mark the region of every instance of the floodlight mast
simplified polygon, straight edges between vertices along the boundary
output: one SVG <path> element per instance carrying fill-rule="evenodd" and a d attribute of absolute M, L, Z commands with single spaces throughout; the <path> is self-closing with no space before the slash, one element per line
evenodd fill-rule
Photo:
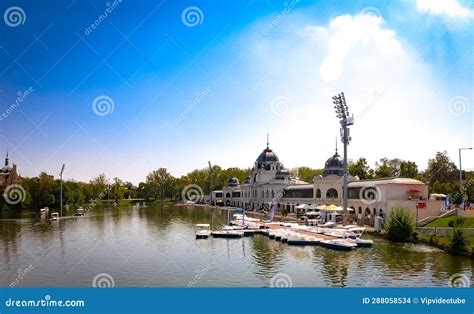
<path fill-rule="evenodd" d="M 349 126 L 354 124 L 354 120 L 353 116 L 350 116 L 344 93 L 342 92 L 337 95 L 332 97 L 335 111 L 337 117 L 340 121 L 341 127 L 341 140 L 344 145 L 344 162 L 343 185 L 343 212 L 346 216 L 348 212 L 347 208 L 348 206 L 348 168 L 347 147 L 351 140 Z"/>

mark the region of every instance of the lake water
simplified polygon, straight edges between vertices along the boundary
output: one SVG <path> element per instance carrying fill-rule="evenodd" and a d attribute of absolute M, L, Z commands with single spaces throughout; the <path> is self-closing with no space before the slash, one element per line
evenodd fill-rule
<path fill-rule="evenodd" d="M 195 240 L 195 223 L 212 223 L 214 229 L 224 225 L 228 215 L 226 211 L 208 208 L 150 205 L 146 208 L 103 209 L 88 213 L 85 217 L 65 219 L 58 222 L 41 223 L 39 219 L 20 219 L 0 220 L 0 286 L 5 287 L 11 286 L 24 287 L 52 286 L 67 287 L 90 287 L 94 282 L 99 285 L 107 285 L 113 282 L 116 287 L 223 287 L 266 287 L 271 285 L 290 285 L 300 287 L 345 287 L 378 286 L 416 287 L 447 286 L 450 277 L 455 274 L 463 274 L 472 279 L 474 262 L 467 257 L 449 255 L 437 249 L 422 245 L 404 244 L 393 244 L 379 238 L 374 238 L 374 247 L 347 252 L 335 251 L 320 247 L 292 247 L 260 235 L 238 239 L 220 239 Z"/>

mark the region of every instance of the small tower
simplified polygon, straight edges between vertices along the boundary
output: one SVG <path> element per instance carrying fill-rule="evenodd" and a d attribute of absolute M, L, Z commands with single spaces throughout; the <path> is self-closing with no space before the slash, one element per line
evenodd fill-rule
<path fill-rule="evenodd" d="M 7 150 L 5 161 L 5 167 L 8 167 L 9 165 L 9 155 Z"/>

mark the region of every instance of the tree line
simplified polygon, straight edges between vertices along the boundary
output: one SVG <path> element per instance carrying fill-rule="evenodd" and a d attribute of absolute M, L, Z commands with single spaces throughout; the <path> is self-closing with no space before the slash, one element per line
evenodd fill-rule
<path fill-rule="evenodd" d="M 236 167 L 224 169 L 216 164 L 211 168 L 196 169 L 180 177 L 175 177 L 165 168 L 160 168 L 149 173 L 144 181 L 136 186 L 130 182 L 124 181 L 117 177 L 110 179 L 104 174 L 99 175 L 89 182 L 81 182 L 70 180 L 63 182 L 63 205 L 82 205 L 109 200 L 117 201 L 123 199 L 166 200 L 180 200 L 183 189 L 190 184 L 195 184 L 201 187 L 203 193 L 208 195 L 210 190 L 220 189 L 226 185 L 229 178 L 236 177 L 242 183 L 251 172 L 250 168 L 241 169 Z M 392 177 L 404 177 L 417 179 L 428 184 L 430 193 L 441 193 L 462 196 L 459 180 L 459 169 L 449 158 L 445 152 L 437 152 L 435 157 L 429 160 L 427 169 L 420 172 L 415 162 L 402 160 L 397 158 L 391 159 L 383 158 L 376 162 L 374 168 L 370 167 L 366 159 L 362 157 L 349 163 L 348 167 L 350 175 L 357 176 L 362 180 Z M 13 205 L 6 201 L 5 197 L 0 199 L 0 207 L 3 211 L 13 209 L 37 209 L 45 207 L 58 208 L 60 203 L 60 180 L 52 175 L 42 172 L 39 176 L 30 178 L 23 178 L 22 185 L 22 202 Z M 312 182 L 314 176 L 323 174 L 323 169 L 315 169 L 307 167 L 300 167 L 296 169 L 292 169 L 292 173 L 297 173 L 300 180 L 308 182 Z M 474 172 L 466 172 L 464 175 L 467 183 L 464 188 L 472 203 L 474 196 Z"/>

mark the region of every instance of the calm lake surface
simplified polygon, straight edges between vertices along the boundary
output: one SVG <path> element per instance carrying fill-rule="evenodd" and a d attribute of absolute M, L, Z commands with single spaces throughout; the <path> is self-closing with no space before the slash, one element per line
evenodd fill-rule
<path fill-rule="evenodd" d="M 13 285 L 20 287 L 54 286 L 67 287 L 90 287 L 97 274 L 109 274 L 116 287 L 188 287 L 268 287 L 273 277 L 282 278 L 298 287 L 343 287 L 378 286 L 416 287 L 447 286 L 451 275 L 462 273 L 472 279 L 474 262 L 470 258 L 449 255 L 437 249 L 422 245 L 402 244 L 393 244 L 375 237 L 374 247 L 350 252 L 339 252 L 320 247 L 294 247 L 257 235 L 240 239 L 219 239 L 195 240 L 195 223 L 212 223 L 214 229 L 221 227 L 227 220 L 227 211 L 198 207 L 183 207 L 150 205 L 145 208 L 108 208 L 87 213 L 85 217 L 65 219 L 58 222 L 42 222 L 38 219 L 18 219 L 0 220 L 0 286 L 7 287 Z"/>

